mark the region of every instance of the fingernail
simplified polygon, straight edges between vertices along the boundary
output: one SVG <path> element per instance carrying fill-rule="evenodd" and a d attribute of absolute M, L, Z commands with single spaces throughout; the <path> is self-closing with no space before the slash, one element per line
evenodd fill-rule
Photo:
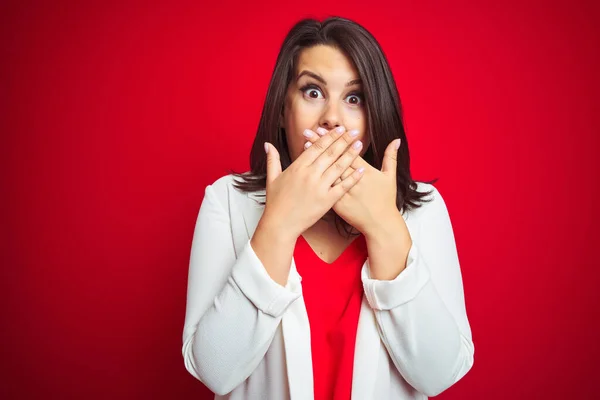
<path fill-rule="evenodd" d="M 304 130 L 303 134 L 306 138 L 310 138 L 314 136 L 314 132 L 313 132 L 309 129 L 305 129 L 307 130 Z"/>
<path fill-rule="evenodd" d="M 306 144 L 305 142 L 304 149 L 308 149 L 312 144 L 311 142 L 307 142 Z"/>
<path fill-rule="evenodd" d="M 269 148 L 268 143 L 265 142 L 264 145 L 265 153 L 268 153 L 269 152 Z"/>
<path fill-rule="evenodd" d="M 358 136 L 359 132 L 357 129 L 356 129 L 349 131 L 349 135 L 352 137 L 354 137 Z"/>
<path fill-rule="evenodd" d="M 365 169 L 364 167 L 360 167 L 358 170 L 359 174 L 362 174 L 363 173 Z"/>
<path fill-rule="evenodd" d="M 353 148 L 355 149 L 359 149 L 362 145 L 361 141 L 359 140 L 358 140 L 353 144 Z"/>
<path fill-rule="evenodd" d="M 400 146 L 401 142 L 401 139 L 397 139 L 395 146 L 395 149 L 398 150 Z"/>
<path fill-rule="evenodd" d="M 328 131 L 325 129 L 321 127 L 320 127 L 316 129 L 316 132 L 321 136 L 325 135 Z"/>
<path fill-rule="evenodd" d="M 346 129 L 342 126 L 337 127 L 335 130 L 337 133 L 343 133 L 345 130 Z"/>

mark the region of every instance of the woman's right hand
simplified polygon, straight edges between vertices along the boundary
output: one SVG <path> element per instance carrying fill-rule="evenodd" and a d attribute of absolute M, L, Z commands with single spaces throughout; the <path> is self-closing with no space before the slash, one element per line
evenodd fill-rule
<path fill-rule="evenodd" d="M 342 175 L 350 166 L 362 149 L 362 143 L 341 126 L 322 136 L 307 149 L 283 172 L 278 151 L 271 143 L 265 143 L 267 160 L 266 206 L 261 222 L 273 229 L 282 237 L 295 241 L 299 235 L 315 223 L 349 190 L 361 179 L 363 171 L 359 169 L 345 178 Z M 332 187 L 336 180 L 342 177 L 342 183 Z"/>

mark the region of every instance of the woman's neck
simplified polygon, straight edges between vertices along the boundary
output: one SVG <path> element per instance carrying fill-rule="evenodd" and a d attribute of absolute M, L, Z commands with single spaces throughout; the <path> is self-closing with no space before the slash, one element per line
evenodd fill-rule
<path fill-rule="evenodd" d="M 350 225 L 343 220 L 341 220 L 342 223 L 341 228 L 342 226 L 341 232 L 338 231 L 338 227 L 336 225 L 336 219 L 337 215 L 333 209 L 329 209 L 323 216 L 323 217 L 314 224 L 312 228 L 317 229 L 323 231 L 327 231 L 333 234 L 337 234 L 346 237 L 347 235 L 346 230 L 342 229 L 345 224 L 347 230 L 348 228 L 352 234 L 359 234 L 360 232 Z"/>

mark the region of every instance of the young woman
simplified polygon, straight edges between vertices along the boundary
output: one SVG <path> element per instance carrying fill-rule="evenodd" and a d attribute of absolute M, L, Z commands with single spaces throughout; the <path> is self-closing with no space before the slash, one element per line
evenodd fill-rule
<path fill-rule="evenodd" d="M 439 394 L 463 377 L 473 365 L 474 346 L 465 307 L 462 279 L 452 227 L 444 200 L 433 184 L 411 180 L 408 146 L 402 122 L 398 93 L 386 59 L 376 40 L 363 27 L 347 19 L 331 18 L 324 21 L 304 20 L 293 27 L 284 42 L 277 60 L 250 157 L 251 171 L 243 174 L 231 173 L 208 186 L 198 215 L 192 245 L 182 352 L 187 370 L 214 392 L 217 399 L 422 399 Z"/>

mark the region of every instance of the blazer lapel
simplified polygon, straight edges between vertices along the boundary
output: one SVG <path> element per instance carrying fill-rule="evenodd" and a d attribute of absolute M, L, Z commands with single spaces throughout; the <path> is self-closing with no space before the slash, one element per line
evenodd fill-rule
<path fill-rule="evenodd" d="M 286 357 L 286 362 L 290 395 L 290 400 L 312 400 L 314 397 L 314 388 L 311 346 L 310 327 L 305 305 L 302 295 L 288 307 L 282 318 L 282 327 Z M 294 285 L 300 285 L 300 278 L 296 271 L 294 259 L 292 257 L 292 268 L 287 286 Z"/>
<path fill-rule="evenodd" d="M 363 297 L 359 318 L 355 348 L 355 354 L 353 368 L 352 392 L 351 399 L 356 400 L 372 399 L 374 394 L 374 390 L 377 374 L 378 357 L 379 357 L 381 344 L 374 313 L 370 307 L 365 295 Z M 368 268 L 368 264 L 366 261 L 362 268 Z"/>
<path fill-rule="evenodd" d="M 291 400 L 312 400 L 314 396 L 312 359 L 311 350 L 310 325 L 302 296 L 291 304 L 283 315 L 281 324 L 284 340 L 286 363 Z M 246 228 L 242 233 L 244 237 L 244 244 L 252 237 L 264 211 L 264 206 L 259 203 L 264 200 L 264 191 L 246 194 L 250 201 L 244 201 L 242 208 L 243 220 Z M 301 287 L 301 277 L 297 271 L 294 258 L 292 257 L 290 273 L 286 287 L 293 288 Z"/>

